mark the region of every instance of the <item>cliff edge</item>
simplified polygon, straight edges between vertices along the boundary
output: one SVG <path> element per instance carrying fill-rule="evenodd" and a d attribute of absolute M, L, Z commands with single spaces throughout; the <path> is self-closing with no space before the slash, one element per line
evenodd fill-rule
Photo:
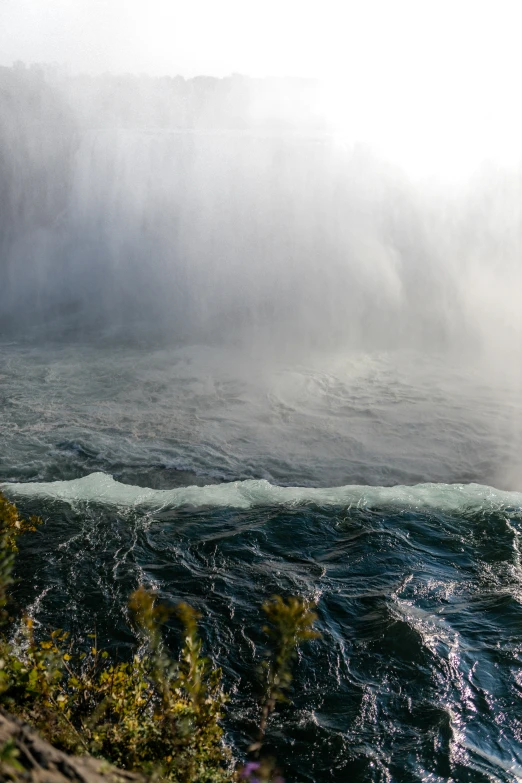
<path fill-rule="evenodd" d="M 146 778 L 138 774 L 121 770 L 109 764 L 105 761 L 88 756 L 70 756 L 58 750 L 41 738 L 35 730 L 16 718 L 10 715 L 0 708 L 0 781 L 15 781 L 15 783 L 75 783 L 146 783 Z"/>

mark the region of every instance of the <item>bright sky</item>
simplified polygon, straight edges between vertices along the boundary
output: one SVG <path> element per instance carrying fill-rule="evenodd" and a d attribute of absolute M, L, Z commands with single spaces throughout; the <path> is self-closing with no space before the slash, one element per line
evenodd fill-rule
<path fill-rule="evenodd" d="M 520 87 L 522 76 L 522 0 L 184 0 L 0 0 L 0 64 L 10 65 L 14 60 L 67 63 L 73 71 L 196 75 L 203 74 L 221 76 L 236 72 L 254 76 L 277 75 L 310 76 L 328 79 L 330 87 L 324 92 L 324 110 L 342 129 L 356 120 L 356 134 L 420 171 L 428 162 L 428 149 L 439 149 L 430 165 L 468 165 L 467 160 L 490 156 L 510 162 L 522 149 L 522 117 Z"/>

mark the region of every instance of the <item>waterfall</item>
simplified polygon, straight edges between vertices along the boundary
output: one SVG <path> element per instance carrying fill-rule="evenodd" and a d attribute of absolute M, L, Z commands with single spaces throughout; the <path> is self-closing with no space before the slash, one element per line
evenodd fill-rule
<path fill-rule="evenodd" d="M 45 333 L 91 334 L 106 329 L 131 337 L 150 333 L 180 342 L 253 343 L 279 349 L 342 347 L 362 349 L 401 348 L 476 350 L 482 346 L 495 354 L 522 334 L 516 291 L 520 290 L 520 211 L 522 191 L 516 172 L 483 169 L 472 180 L 450 188 L 413 180 L 363 146 L 351 144 L 323 129 L 121 127 L 95 127 L 65 108 L 50 110 L 50 94 L 43 92 L 38 123 L 30 107 L 20 110 L 24 124 L 5 129 L 3 203 L 5 208 L 1 250 L 4 281 L 0 302 L 2 326 L 20 329 L 22 321 Z M 7 104 L 1 113 L 5 120 L 11 110 Z"/>

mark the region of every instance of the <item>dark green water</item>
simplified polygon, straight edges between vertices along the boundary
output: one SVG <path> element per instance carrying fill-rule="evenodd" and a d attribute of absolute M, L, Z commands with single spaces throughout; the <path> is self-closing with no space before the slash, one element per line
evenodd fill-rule
<path fill-rule="evenodd" d="M 223 668 L 232 699 L 226 724 L 239 751 L 246 745 L 248 730 L 256 719 L 255 696 L 256 643 L 261 640 L 259 603 L 274 592 L 303 594 L 318 601 L 322 640 L 308 644 L 297 665 L 293 703 L 274 718 L 269 741 L 286 768 L 288 780 L 330 781 L 362 780 L 514 780 L 522 773 L 522 587 L 518 545 L 522 514 L 512 509 L 446 513 L 304 505 L 286 508 L 276 504 L 239 510 L 183 507 L 146 513 L 81 503 L 71 506 L 55 501 L 23 500 L 22 510 L 43 513 L 45 526 L 23 542 L 17 570 L 22 580 L 17 595 L 44 627 L 65 626 L 80 636 L 96 628 L 102 645 L 124 653 L 134 640 L 127 627 L 125 605 L 128 594 L 140 581 L 155 588 L 168 603 L 187 599 L 201 611 L 208 649 Z M 176 627 L 170 630 L 169 643 L 176 650 Z"/>
<path fill-rule="evenodd" d="M 228 130 L 208 127 L 222 99 L 212 89 L 200 108 L 205 121 L 191 130 L 177 120 L 179 107 L 141 78 L 133 97 L 120 79 L 102 78 L 98 102 L 92 87 L 41 82 L 37 70 L 3 69 L 0 97 L 0 488 L 46 523 L 22 542 L 18 564 L 17 600 L 32 613 L 38 630 L 63 626 L 81 638 L 96 628 L 101 644 L 125 657 L 133 643 L 126 616 L 127 595 L 142 582 L 171 604 L 183 598 L 201 610 L 207 649 L 223 668 L 231 700 L 225 730 L 239 757 L 244 752 L 256 713 L 256 646 L 262 640 L 260 605 L 272 593 L 299 594 L 317 601 L 322 637 L 303 650 L 296 668 L 293 704 L 273 717 L 269 739 L 289 782 L 522 781 L 522 577 L 519 546 L 522 502 L 522 485 L 522 266 L 520 262 L 521 172 L 489 164 L 461 184 L 412 179 L 362 147 L 325 133 L 256 127 Z M 173 625 L 167 639 L 175 654 L 179 638 Z M 73 89 L 77 113 L 65 104 Z M 161 119 L 146 109 L 161 104 Z"/>
<path fill-rule="evenodd" d="M 268 741 L 284 768 L 287 781 L 394 781 L 514 781 L 522 779 L 522 574 L 520 556 L 522 494 L 491 489 L 506 464 L 518 471 L 517 396 L 507 386 L 500 405 L 498 393 L 466 372 L 429 360 L 381 356 L 354 357 L 319 367 L 286 367 L 264 372 L 246 360 L 234 363 L 214 351 L 152 351 L 80 346 L 43 347 L 2 345 L 0 482 L 25 513 L 41 514 L 45 525 L 22 541 L 17 566 L 17 601 L 31 613 L 39 631 L 62 626 L 81 639 L 96 629 L 100 645 L 126 657 L 135 641 L 127 625 L 127 595 L 141 583 L 156 590 L 168 604 L 184 599 L 201 610 L 206 649 L 222 668 L 231 699 L 226 721 L 227 736 L 241 757 L 257 717 L 256 688 L 262 601 L 274 593 L 300 594 L 317 602 L 322 638 L 304 647 L 296 668 L 292 703 L 273 716 Z M 179 648 L 178 630 L 173 622 L 166 636 L 174 655 Z"/>

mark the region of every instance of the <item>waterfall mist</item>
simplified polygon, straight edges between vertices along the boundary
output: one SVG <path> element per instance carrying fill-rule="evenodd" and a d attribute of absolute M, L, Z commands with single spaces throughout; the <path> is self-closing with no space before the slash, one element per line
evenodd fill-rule
<path fill-rule="evenodd" d="M 294 411 L 300 422 L 287 441 L 302 456 L 324 437 L 324 482 L 407 482 L 424 479 L 478 480 L 512 488 L 520 485 L 519 447 L 522 441 L 517 409 L 521 379 L 517 358 L 522 344 L 522 317 L 520 313 L 522 189 L 519 167 L 482 162 L 468 177 L 419 176 L 332 128 L 323 109 L 324 84 L 300 79 L 101 77 L 65 76 L 60 70 L 18 67 L 0 69 L 0 250 L 1 254 L 0 327 L 6 339 L 123 345 L 178 350 L 197 345 L 211 347 L 219 358 L 190 360 L 203 380 L 227 370 L 232 384 L 248 384 L 241 433 L 260 445 L 265 421 L 275 411 Z M 358 455 L 353 473 L 333 466 L 331 432 L 358 432 Z M 315 366 L 318 376 L 312 383 L 299 369 L 291 386 L 271 374 L 274 367 Z M 267 453 L 282 453 L 281 423 L 266 444 Z M 314 482 L 323 472 L 316 461 L 314 469 L 308 466 L 295 479 Z M 352 455 L 353 444 L 341 440 L 339 459 Z M 406 468 L 399 468 L 396 455 L 407 442 Z M 168 383 L 176 383 L 179 357 L 170 357 L 174 372 Z M 354 404 L 361 421 L 343 418 Z M 263 475 L 263 466 L 251 467 L 245 475 Z M 369 413 L 384 419 L 369 427 Z"/>
<path fill-rule="evenodd" d="M 4 329 L 33 324 L 54 336 L 65 327 L 78 334 L 112 328 L 133 337 L 146 330 L 182 342 L 254 342 L 281 348 L 453 348 L 507 353 L 520 346 L 521 321 L 516 292 L 520 290 L 521 186 L 519 172 L 484 166 L 467 181 L 448 184 L 414 179 L 361 144 L 352 144 L 332 132 L 318 113 L 302 116 L 316 89 L 314 82 L 264 82 L 237 77 L 227 80 L 167 80 L 105 77 L 47 80 L 40 69 L 17 69 L 0 72 L 4 89 L 0 109 L 2 141 L 2 285 L 0 305 Z"/>
<path fill-rule="evenodd" d="M 230 697 L 224 721 L 225 738 L 237 759 L 245 757 L 249 727 L 257 722 L 259 604 L 271 595 L 300 595 L 317 602 L 321 635 L 297 660 L 291 703 L 270 719 L 268 744 L 287 782 L 522 781 L 520 674 L 522 487 L 522 112 L 519 95 L 521 10 L 510 0 L 491 2 L 394 0 L 279 2 L 136 0 L 2 0 L 0 9 L 0 490 L 45 524 L 21 542 L 14 601 L 34 623 L 37 641 L 47 628 L 63 628 L 89 650 L 94 629 L 98 647 L 125 658 L 135 640 L 128 627 L 128 594 L 143 584 L 171 606 L 184 599 L 200 612 L 208 654 L 222 670 Z M 173 621 L 165 626 L 167 646 L 178 643 Z"/>

